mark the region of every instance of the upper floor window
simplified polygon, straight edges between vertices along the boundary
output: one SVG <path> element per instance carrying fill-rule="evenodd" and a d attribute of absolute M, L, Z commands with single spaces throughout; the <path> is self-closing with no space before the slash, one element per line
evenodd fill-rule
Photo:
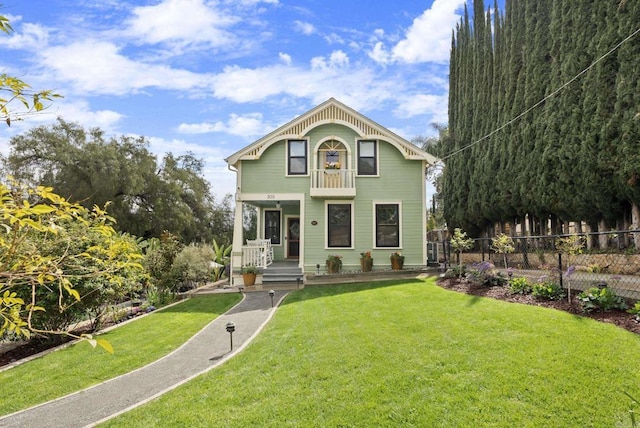
<path fill-rule="evenodd" d="M 360 140 L 358 143 L 358 152 L 357 175 L 377 175 L 377 146 L 376 141 L 368 140 Z"/>
<path fill-rule="evenodd" d="M 320 169 L 345 169 L 346 163 L 346 154 L 347 154 L 345 146 L 339 141 L 330 140 L 322 143 L 318 150 L 319 154 L 318 158 L 320 163 Z"/>
<path fill-rule="evenodd" d="M 307 142 L 304 140 L 288 140 L 288 175 L 307 175 Z"/>

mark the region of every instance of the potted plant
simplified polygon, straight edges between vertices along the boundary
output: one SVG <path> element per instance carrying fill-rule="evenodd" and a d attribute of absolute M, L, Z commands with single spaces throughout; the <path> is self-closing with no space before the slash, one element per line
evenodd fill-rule
<path fill-rule="evenodd" d="M 243 267 L 241 271 L 243 278 L 243 282 L 244 286 L 252 286 L 255 284 L 257 273 L 257 268 L 251 265 L 246 265 L 248 266 Z"/>
<path fill-rule="evenodd" d="M 361 253 L 360 252 L 361 257 L 360 260 L 361 268 L 362 272 L 370 272 L 372 271 L 373 263 L 373 259 L 370 251 L 366 251 Z"/>
<path fill-rule="evenodd" d="M 330 273 L 337 273 L 339 272 L 342 265 L 342 256 L 336 255 L 330 255 L 327 257 L 326 264 L 327 272 Z"/>
<path fill-rule="evenodd" d="M 394 270 L 402 270 L 403 268 L 404 261 L 405 257 L 398 252 L 392 252 L 390 258 L 391 263 L 393 271 Z"/>

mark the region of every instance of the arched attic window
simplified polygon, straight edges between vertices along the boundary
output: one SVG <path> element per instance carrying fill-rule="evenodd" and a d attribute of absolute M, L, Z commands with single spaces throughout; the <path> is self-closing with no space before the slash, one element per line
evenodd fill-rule
<path fill-rule="evenodd" d="M 335 140 L 330 140 L 321 144 L 318 150 L 318 169 L 346 169 L 347 157 L 347 150 L 343 143 Z"/>

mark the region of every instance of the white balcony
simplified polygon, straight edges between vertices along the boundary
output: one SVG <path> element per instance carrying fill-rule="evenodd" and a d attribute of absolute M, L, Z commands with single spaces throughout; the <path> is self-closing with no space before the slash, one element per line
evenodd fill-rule
<path fill-rule="evenodd" d="M 311 183 L 310 196 L 324 198 L 354 198 L 356 195 L 355 180 L 355 170 L 341 169 L 321 169 L 321 170 L 311 170 Z"/>

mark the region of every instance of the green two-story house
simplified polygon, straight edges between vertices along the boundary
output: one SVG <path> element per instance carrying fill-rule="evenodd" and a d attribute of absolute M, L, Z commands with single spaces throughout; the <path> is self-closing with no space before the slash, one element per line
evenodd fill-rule
<path fill-rule="evenodd" d="M 425 266 L 426 262 L 426 192 L 425 169 L 438 160 L 401 137 L 338 101 L 331 98 L 227 158 L 226 162 L 237 175 L 235 222 L 232 255 L 233 284 L 241 285 L 240 268 L 250 264 L 259 266 L 265 274 L 284 260 L 300 269 L 299 280 L 304 280 L 304 274 L 325 273 L 327 256 L 333 255 L 342 257 L 342 271 L 356 271 L 360 269 L 360 253 L 370 251 L 374 261 L 374 270 L 387 270 L 391 268 L 389 257 L 393 251 L 405 255 L 404 268 Z M 243 235 L 243 211 L 245 204 L 258 209 L 258 240 L 249 242 Z"/>

